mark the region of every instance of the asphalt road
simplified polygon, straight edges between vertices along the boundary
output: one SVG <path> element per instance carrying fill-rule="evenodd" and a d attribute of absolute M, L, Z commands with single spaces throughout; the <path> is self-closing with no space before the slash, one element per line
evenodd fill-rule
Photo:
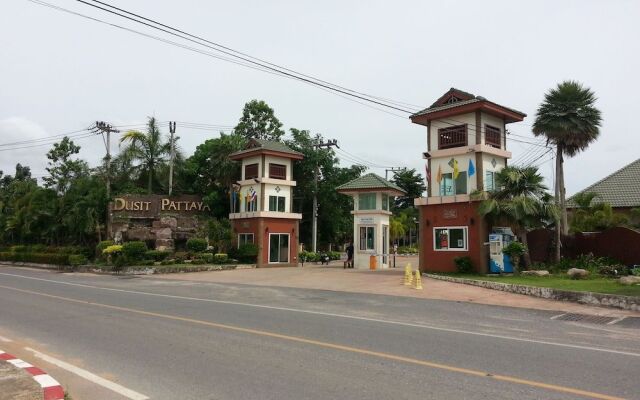
<path fill-rule="evenodd" d="M 640 329 L 553 320 L 554 312 L 410 298 L 313 290 L 175 281 L 157 279 L 67 274 L 0 266 L 0 334 L 29 341 L 31 347 L 77 365 L 152 399 L 584 399 L 640 399 Z M 109 391 L 109 399 L 127 399 Z"/>

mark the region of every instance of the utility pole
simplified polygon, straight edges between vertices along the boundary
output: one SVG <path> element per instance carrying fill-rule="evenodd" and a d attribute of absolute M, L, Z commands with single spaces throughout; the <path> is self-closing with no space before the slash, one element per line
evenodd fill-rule
<path fill-rule="evenodd" d="M 398 172 L 406 170 L 406 167 L 392 167 L 389 169 L 385 169 L 385 179 L 388 180 L 388 172 Z"/>
<path fill-rule="evenodd" d="M 106 167 L 106 190 L 107 198 L 110 202 L 111 194 L 111 156 L 110 145 L 111 133 L 117 133 L 120 131 L 113 128 L 113 126 L 103 121 L 96 121 L 95 126 L 91 129 L 94 133 L 103 135 L 102 136 L 106 151 L 105 161 Z M 111 236 L 109 224 L 109 209 L 107 209 L 107 214 L 106 223 L 107 227 L 106 232 L 107 238 L 110 238 Z"/>
<path fill-rule="evenodd" d="M 317 195 L 318 191 L 319 167 L 318 161 L 316 156 L 316 166 L 314 176 L 314 194 L 313 203 L 312 226 L 312 250 L 314 253 L 317 252 L 317 224 L 318 208 Z M 316 138 L 316 142 L 313 147 L 316 151 L 322 148 L 329 148 L 334 146 L 339 148 L 338 143 L 336 139 L 329 140 L 325 143 L 321 136 L 317 134 Z"/>
<path fill-rule="evenodd" d="M 170 134 L 170 157 L 169 180 L 169 197 L 172 193 L 173 181 L 173 175 L 174 163 L 175 153 L 174 136 L 176 128 L 176 121 L 171 122 L 170 120 L 169 124 Z"/>

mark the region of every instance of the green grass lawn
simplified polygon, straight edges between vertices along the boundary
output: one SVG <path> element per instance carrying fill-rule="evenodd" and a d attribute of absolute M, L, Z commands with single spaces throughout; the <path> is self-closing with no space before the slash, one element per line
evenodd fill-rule
<path fill-rule="evenodd" d="M 599 277 L 595 277 L 582 280 L 573 280 L 566 276 L 551 275 L 546 277 L 530 276 L 493 276 L 475 275 L 447 274 L 448 276 L 506 283 L 542 287 L 546 287 L 564 290 L 577 291 L 583 291 L 601 293 L 634 296 L 640 296 L 640 285 L 627 286 L 620 284 L 614 279 Z"/>

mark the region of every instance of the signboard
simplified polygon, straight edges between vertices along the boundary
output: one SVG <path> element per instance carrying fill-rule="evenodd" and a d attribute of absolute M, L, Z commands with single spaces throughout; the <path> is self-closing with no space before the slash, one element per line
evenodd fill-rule
<path fill-rule="evenodd" d="M 172 197 L 160 195 L 126 195 L 113 198 L 115 199 L 110 205 L 110 209 L 113 214 L 129 217 L 154 218 L 160 215 L 179 215 L 183 214 L 190 215 L 205 213 L 210 211 L 209 206 L 205 204 L 200 196 L 192 195 L 172 196 Z"/>
<path fill-rule="evenodd" d="M 443 218 L 446 219 L 453 219 L 457 218 L 457 210 L 455 209 L 445 209 L 443 212 Z"/>
<path fill-rule="evenodd" d="M 359 224 L 362 225 L 371 225 L 375 224 L 375 222 L 374 217 L 360 217 L 359 220 Z"/>

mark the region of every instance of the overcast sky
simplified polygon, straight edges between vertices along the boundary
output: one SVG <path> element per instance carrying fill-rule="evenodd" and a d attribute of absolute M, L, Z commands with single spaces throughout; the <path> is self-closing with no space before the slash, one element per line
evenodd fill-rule
<path fill-rule="evenodd" d="M 574 193 L 640 157 L 640 136 L 634 118 L 640 114 L 640 105 L 635 95 L 640 92 L 640 56 L 638 52 L 640 1 L 332 1 L 199 1 L 105 0 L 131 10 L 249 54 L 349 88 L 420 106 L 427 106 L 453 86 L 527 113 L 526 121 L 508 126 L 512 133 L 529 137 L 536 109 L 547 90 L 566 78 L 580 81 L 594 90 L 604 119 L 599 140 L 586 151 L 565 162 L 567 193 Z M 338 140 L 342 149 L 375 165 L 416 168 L 423 173 L 421 154 L 426 148 L 426 128 L 411 123 L 405 114 L 391 115 L 295 81 L 238 66 L 23 0 L 3 0 L 0 4 L 0 169 L 11 174 L 17 161 L 32 167 L 33 174 L 44 175 L 49 145 L 19 149 L 1 144 L 40 138 L 83 129 L 98 119 L 117 125 L 141 123 L 151 114 L 163 121 L 172 120 L 221 125 L 236 125 L 244 104 L 253 98 L 267 101 L 286 128 L 308 129 Z M 544 148 L 511 141 L 507 143 L 516 160 L 534 159 L 551 184 L 552 160 Z M 71 0 L 46 0 L 53 4 L 140 30 L 145 28 Z M 189 129 L 177 125 L 182 147 L 187 156 L 206 138 L 218 136 L 219 132 Z M 95 165 L 106 151 L 99 137 L 80 139 L 81 155 Z M 371 169 L 384 177 L 384 167 Z"/>

